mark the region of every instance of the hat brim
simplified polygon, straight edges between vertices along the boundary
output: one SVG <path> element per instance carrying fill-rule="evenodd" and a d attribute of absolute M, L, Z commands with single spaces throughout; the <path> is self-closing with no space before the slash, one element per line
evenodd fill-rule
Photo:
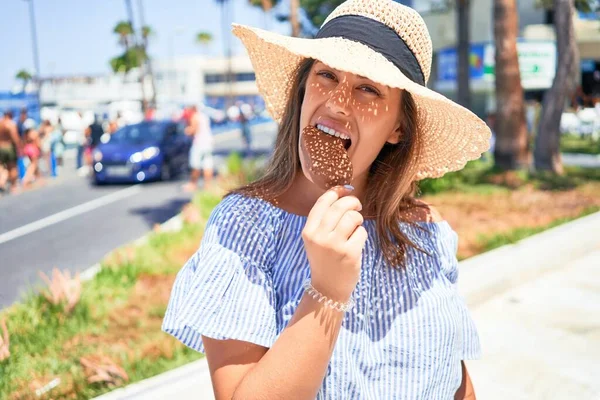
<path fill-rule="evenodd" d="M 333 68 L 365 77 L 383 85 L 408 91 L 413 95 L 418 111 L 418 122 L 424 145 L 418 161 L 416 179 L 441 177 L 445 173 L 462 169 L 468 161 L 479 158 L 489 147 L 491 132 L 487 125 L 478 117 L 470 111 L 436 92 L 409 79 L 393 64 L 382 55 L 361 43 L 338 37 L 315 39 L 296 38 L 282 35 L 249 26 L 233 24 L 233 33 L 240 38 L 246 48 L 255 71 L 257 86 L 265 101 L 266 108 L 277 122 L 281 122 L 289 93 L 298 65 L 306 58 L 316 59 Z"/>

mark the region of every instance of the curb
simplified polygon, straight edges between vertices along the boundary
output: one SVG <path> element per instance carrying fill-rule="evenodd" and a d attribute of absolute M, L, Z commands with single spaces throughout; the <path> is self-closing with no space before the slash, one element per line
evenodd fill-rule
<path fill-rule="evenodd" d="M 532 280 L 543 274 L 547 273 L 562 267 L 569 261 L 582 255 L 591 250 L 600 248 L 600 211 L 590 215 L 545 231 L 520 241 L 514 244 L 501 247 L 463 261 L 459 263 L 459 290 L 470 308 L 479 305 L 511 288 Z"/>
<path fill-rule="evenodd" d="M 208 364 L 205 358 L 177 368 L 153 377 L 110 392 L 95 398 L 94 400 L 121 400 L 134 399 L 155 400 L 171 398 L 176 394 L 177 400 L 198 399 L 214 399 Z"/>

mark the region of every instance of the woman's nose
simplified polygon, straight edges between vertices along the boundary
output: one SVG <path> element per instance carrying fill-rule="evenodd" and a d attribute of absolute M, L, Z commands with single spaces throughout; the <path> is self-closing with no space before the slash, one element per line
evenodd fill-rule
<path fill-rule="evenodd" d="M 345 115 L 349 115 L 350 111 L 350 106 L 351 98 L 352 94 L 351 89 L 349 82 L 344 80 L 337 85 L 335 89 L 330 92 L 326 105 L 333 113 L 337 113 Z"/>

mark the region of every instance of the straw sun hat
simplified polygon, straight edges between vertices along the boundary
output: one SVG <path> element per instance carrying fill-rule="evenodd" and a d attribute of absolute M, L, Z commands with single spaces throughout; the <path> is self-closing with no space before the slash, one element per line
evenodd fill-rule
<path fill-rule="evenodd" d="M 373 81 L 390 87 L 404 89 L 413 95 L 418 111 L 418 122 L 424 142 L 424 148 L 418 161 L 416 179 L 441 176 L 448 172 L 462 169 L 467 162 L 477 158 L 489 148 L 490 130 L 484 122 L 470 111 L 426 87 L 431 70 L 432 54 L 431 39 L 423 19 L 415 10 L 390 0 L 347 0 L 330 14 L 314 39 L 294 38 L 251 27 L 233 24 L 233 33 L 241 39 L 247 50 L 255 71 L 257 85 L 264 99 L 268 110 L 276 121 L 280 123 L 289 97 L 289 90 L 298 66 L 306 58 L 316 59 L 333 68 L 365 77 Z"/>

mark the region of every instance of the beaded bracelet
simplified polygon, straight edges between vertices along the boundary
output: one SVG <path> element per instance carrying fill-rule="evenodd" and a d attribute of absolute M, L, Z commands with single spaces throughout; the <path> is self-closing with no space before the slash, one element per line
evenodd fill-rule
<path fill-rule="evenodd" d="M 355 303 L 354 299 L 350 298 L 346 303 L 341 303 L 330 299 L 326 296 L 321 293 L 312 286 L 310 279 L 308 279 L 304 282 L 303 286 L 307 294 L 320 303 L 323 303 L 324 305 L 337 311 L 346 312 L 350 311 L 354 307 Z"/>

